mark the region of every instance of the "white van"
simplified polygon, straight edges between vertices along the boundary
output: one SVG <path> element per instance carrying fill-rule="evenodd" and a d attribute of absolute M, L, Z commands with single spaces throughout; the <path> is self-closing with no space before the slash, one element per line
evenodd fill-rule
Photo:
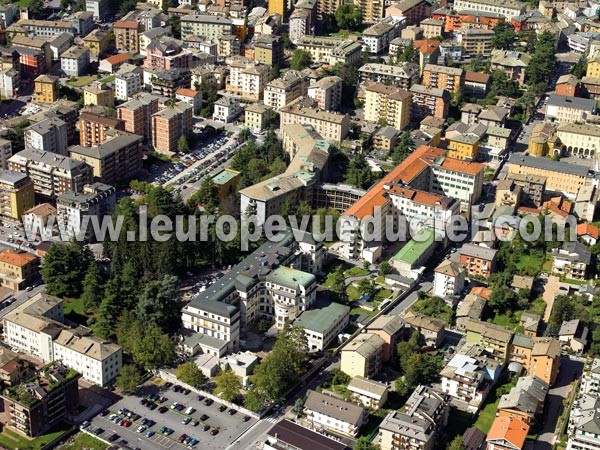
<path fill-rule="evenodd" d="M 184 412 L 184 414 L 189 415 L 190 415 L 196 411 L 193 407 L 188 407 Z"/>

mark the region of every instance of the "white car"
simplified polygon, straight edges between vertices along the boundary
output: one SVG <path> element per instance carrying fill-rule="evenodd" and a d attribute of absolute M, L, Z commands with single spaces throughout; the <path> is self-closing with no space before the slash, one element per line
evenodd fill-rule
<path fill-rule="evenodd" d="M 142 425 L 138 427 L 136 431 L 138 432 L 136 433 L 141 433 L 145 431 L 147 428 L 146 426 Z"/>

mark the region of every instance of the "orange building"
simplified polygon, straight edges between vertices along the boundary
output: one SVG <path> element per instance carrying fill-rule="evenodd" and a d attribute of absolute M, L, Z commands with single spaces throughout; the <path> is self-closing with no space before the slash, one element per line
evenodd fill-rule
<path fill-rule="evenodd" d="M 559 77 L 556 84 L 555 93 L 562 96 L 572 96 L 576 97 L 581 95 L 582 91 L 582 87 L 581 84 L 574 75 L 570 74 L 566 74 Z"/>
<path fill-rule="evenodd" d="M 486 450 L 518 450 L 523 449 L 530 427 L 527 423 L 517 418 L 507 417 L 497 417 L 494 421 L 490 430 L 486 438 Z"/>
<path fill-rule="evenodd" d="M 508 348 L 508 361 L 520 363 L 528 376 L 536 376 L 552 386 L 556 380 L 560 363 L 561 347 L 560 343 L 557 339 L 544 337 L 533 337 L 520 334 L 515 334 Z"/>
<path fill-rule="evenodd" d="M 429 87 L 435 87 L 441 89 L 443 89 L 456 94 L 460 92 L 464 81 L 464 70 L 460 68 L 456 68 L 433 64 L 426 64 L 423 71 L 422 80 L 422 84 Z"/>
<path fill-rule="evenodd" d="M 89 112 L 82 112 L 79 119 L 80 141 L 80 145 L 84 147 L 92 147 L 101 144 L 107 140 L 106 132 L 109 130 L 125 130 L 124 120 L 112 118 Z"/>
<path fill-rule="evenodd" d="M 158 111 L 158 97 L 148 93 L 141 93 L 136 95 L 130 100 L 118 106 L 117 110 L 118 118 L 124 121 L 125 127 L 125 131 L 142 136 L 147 143 L 151 138 L 151 116 Z"/>
<path fill-rule="evenodd" d="M 192 106 L 184 102 L 179 102 L 174 105 L 160 111 L 152 116 L 152 145 L 157 152 L 168 155 L 174 154 L 177 150 L 178 140 L 189 133 L 192 127 Z"/>
<path fill-rule="evenodd" d="M 449 8 L 441 8 L 433 12 L 432 17 L 435 19 L 444 19 L 444 31 L 447 33 L 458 31 L 465 28 L 477 28 L 491 30 L 500 22 L 505 22 L 504 16 L 492 13 L 476 11 L 467 11 L 459 12 L 453 11 Z"/>
<path fill-rule="evenodd" d="M 24 288 L 30 285 L 37 274 L 37 270 L 39 265 L 39 260 L 36 256 L 23 252 L 18 252 L 8 249 L 0 252 L 0 282 L 3 287 L 16 291 Z"/>
<path fill-rule="evenodd" d="M 113 30 L 114 31 L 116 47 L 119 50 L 134 54 L 139 53 L 139 33 L 141 29 L 141 24 L 134 20 L 132 21 L 119 21 L 115 22 Z"/>

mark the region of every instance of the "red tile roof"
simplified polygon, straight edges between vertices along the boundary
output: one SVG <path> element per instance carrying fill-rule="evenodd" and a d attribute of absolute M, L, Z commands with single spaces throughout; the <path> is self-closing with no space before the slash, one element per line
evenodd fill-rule
<path fill-rule="evenodd" d="M 577 225 L 576 231 L 578 236 L 585 236 L 587 235 L 597 240 L 599 236 L 599 231 L 598 227 L 592 224 L 586 223 L 582 223 Z"/>
<path fill-rule="evenodd" d="M 530 426 L 520 419 L 513 417 L 497 417 L 494 421 L 486 439 L 489 442 L 495 440 L 507 441 L 515 447 L 521 449 L 523 448 Z"/>
<path fill-rule="evenodd" d="M 139 27 L 139 23 L 136 21 L 118 21 L 114 23 L 114 28 L 121 28 L 136 29 Z"/>
<path fill-rule="evenodd" d="M 113 65 L 125 62 L 129 60 L 130 60 L 130 56 L 128 54 L 124 53 L 120 53 L 106 58 L 105 61 L 106 61 L 112 65 Z"/>

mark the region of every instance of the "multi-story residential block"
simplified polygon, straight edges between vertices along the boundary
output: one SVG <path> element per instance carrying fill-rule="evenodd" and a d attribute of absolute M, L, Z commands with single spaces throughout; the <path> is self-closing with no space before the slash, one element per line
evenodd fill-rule
<path fill-rule="evenodd" d="M 341 351 L 340 367 L 342 371 L 352 377 L 359 376 L 371 378 L 378 374 L 381 369 L 383 360 L 383 351 L 384 341 L 379 335 L 370 333 L 363 333 L 358 335 L 346 344 Z"/>
<path fill-rule="evenodd" d="M 81 376 L 76 370 L 68 369 L 59 363 L 54 363 L 43 368 L 31 378 L 20 384 L 4 390 L 0 396 L 6 416 L 4 425 L 8 428 L 31 438 L 47 433 L 53 427 L 77 414 L 79 403 L 78 380 Z"/>
<path fill-rule="evenodd" d="M 134 71 L 121 74 L 117 74 L 114 81 L 115 91 L 115 98 L 119 100 L 127 101 L 131 97 L 142 90 L 142 84 L 141 75 L 138 71 Z"/>
<path fill-rule="evenodd" d="M 241 43 L 239 37 L 234 34 L 228 34 L 226 35 L 222 35 L 218 40 L 217 54 L 220 58 L 224 58 L 241 54 Z"/>
<path fill-rule="evenodd" d="M 549 94 L 546 109 L 546 119 L 549 119 L 553 122 L 561 124 L 577 122 L 584 122 L 588 116 L 594 114 L 596 110 L 596 101 L 592 99 L 587 99 L 575 97 L 560 96 L 555 94 Z"/>
<path fill-rule="evenodd" d="M 342 333 L 347 326 L 349 322 L 350 307 L 333 302 L 316 302 L 312 309 L 302 312 L 299 317 L 295 319 L 294 325 L 300 327 L 304 330 L 307 339 L 309 351 L 323 351 Z"/>
<path fill-rule="evenodd" d="M 325 111 L 323 111 L 317 108 L 314 100 L 307 98 L 300 98 L 280 109 L 281 127 L 298 124 L 304 124 L 312 126 L 321 136 L 327 140 L 339 143 L 346 137 L 349 131 L 349 115 Z"/>
<path fill-rule="evenodd" d="M 238 98 L 234 97 L 228 97 L 224 96 L 217 100 L 214 105 L 213 120 L 225 123 L 229 123 L 235 121 L 242 113 L 244 111 L 242 107 Z"/>
<path fill-rule="evenodd" d="M 329 157 L 330 145 L 309 125 L 294 124 L 281 126 L 284 138 L 284 147 L 290 155 L 291 161 L 286 171 L 282 174 L 248 187 L 240 191 L 240 210 L 242 214 L 255 216 L 257 221 L 262 225 L 270 216 L 280 213 L 281 206 L 285 201 L 295 204 L 301 201 L 310 200 L 314 184 L 320 181 Z"/>
<path fill-rule="evenodd" d="M 509 177 L 516 175 L 520 175 L 541 177 L 545 178 L 545 189 L 560 192 L 570 197 L 574 198 L 580 190 L 591 183 L 591 176 L 588 167 L 572 163 L 568 163 L 557 161 L 553 161 L 547 158 L 540 158 L 518 154 L 512 154 L 509 160 Z"/>
<path fill-rule="evenodd" d="M 321 242 L 317 242 L 307 233 L 297 241 L 291 230 L 283 234 L 282 240 L 266 242 L 217 282 L 194 298 L 182 311 L 183 327 L 197 333 L 185 340 L 183 345 L 189 353 L 194 353 L 201 349 L 212 354 L 223 354 L 236 350 L 239 346 L 239 328 L 251 325 L 261 318 L 273 320 L 278 328 L 282 329 L 286 321 L 292 321 L 302 312 L 310 309 L 316 299 L 317 282 L 312 272 L 317 273 L 321 270 L 323 247 Z M 242 285 L 236 280 L 246 280 Z"/>
<path fill-rule="evenodd" d="M 226 86 L 226 90 L 249 100 L 260 100 L 262 97 L 269 78 L 269 67 L 263 64 L 259 64 L 249 59 L 238 56 L 229 58 L 226 61 L 230 68 L 230 72 Z"/>
<path fill-rule="evenodd" d="M 361 427 L 365 424 L 368 417 L 368 413 L 366 409 L 362 407 L 338 398 L 316 391 L 310 390 L 304 405 L 304 412 L 308 419 L 314 426 L 346 435 L 353 436 L 357 435 Z"/>
<path fill-rule="evenodd" d="M 59 104 L 59 105 L 50 107 L 46 110 L 35 115 L 31 116 L 31 122 L 41 122 L 47 119 L 59 119 L 66 123 L 67 131 L 67 143 L 70 145 L 75 143 L 77 137 L 76 132 L 76 128 L 78 113 L 77 105 L 65 105 Z"/>
<path fill-rule="evenodd" d="M 12 4 L 3 5 L 0 9 L 0 24 L 4 30 L 5 29 L 12 24 L 19 15 L 19 10 L 16 5 Z"/>
<path fill-rule="evenodd" d="M 272 35 L 262 34 L 254 38 L 254 59 L 256 62 L 270 66 L 281 66 L 284 56 L 283 49 L 284 51 L 283 41 L 280 36 Z"/>
<path fill-rule="evenodd" d="M 595 358 L 587 362 L 584 368 L 581 383 L 580 392 L 587 394 L 595 394 L 600 393 L 600 358 Z"/>
<path fill-rule="evenodd" d="M 466 270 L 469 275 L 475 275 L 482 276 L 485 278 L 489 278 L 495 269 L 497 250 L 469 243 L 464 245 L 461 247 L 459 259 L 461 264 Z"/>
<path fill-rule="evenodd" d="M 510 80 L 516 81 L 521 86 L 523 86 L 525 82 L 525 68 L 529 65 L 531 58 L 529 54 L 516 51 L 509 51 L 496 49 L 491 51 L 491 70 L 501 70 L 505 72 Z"/>
<path fill-rule="evenodd" d="M 53 153 L 46 152 L 33 149 L 26 149 L 13 155 L 8 161 L 8 166 L 9 170 L 26 174 L 33 181 L 35 193 L 44 197 L 53 198 L 66 192 L 71 191 L 78 191 L 82 188 L 84 184 L 91 182 L 93 176 L 91 168 L 86 164 L 80 161 Z"/>
<path fill-rule="evenodd" d="M 358 376 L 357 377 L 353 377 L 348 385 L 348 390 L 353 401 L 373 410 L 378 410 L 386 403 L 388 396 L 388 389 L 386 384 Z"/>
<path fill-rule="evenodd" d="M 382 450 L 431 450 L 436 447 L 436 442 L 448 421 L 449 407 L 445 396 L 426 386 L 419 385 L 413 392 L 409 398 L 404 409 L 388 413 L 380 425 L 381 446 Z"/>
<path fill-rule="evenodd" d="M 489 350 L 496 359 L 506 361 L 509 356 L 509 348 L 511 340 L 513 336 L 513 332 L 504 327 L 474 319 L 466 318 L 463 322 L 463 326 L 466 333 L 466 342 L 472 344 L 476 344 L 484 348 Z"/>
<path fill-rule="evenodd" d="M 591 261 L 591 252 L 587 246 L 578 242 L 565 242 L 561 248 L 552 249 L 553 260 L 552 267 L 552 271 L 561 274 L 570 279 L 582 280 L 586 280 L 587 269 Z"/>
<path fill-rule="evenodd" d="M 24 130 L 24 139 L 25 147 L 47 152 L 63 155 L 67 155 L 67 124 L 62 120 L 58 118 L 49 118 L 41 121 L 30 126 Z"/>
<path fill-rule="evenodd" d="M 0 170 L 7 170 L 7 164 L 8 160 L 12 155 L 12 145 L 11 141 L 1 138 L 0 139 Z"/>
<path fill-rule="evenodd" d="M 384 17 L 385 13 L 384 9 L 385 5 L 385 2 L 380 0 L 354 0 L 353 3 L 361 10 L 362 16 L 364 22 L 370 24 L 377 22 Z"/>
<path fill-rule="evenodd" d="M 110 10 L 109 5 L 109 0 L 86 0 L 85 7 L 87 12 L 92 12 L 94 20 L 98 21 L 102 21 L 108 15 Z"/>
<path fill-rule="evenodd" d="M 446 90 L 451 93 L 456 94 L 461 91 L 464 81 L 464 73 L 463 69 L 437 65 L 433 64 L 426 64 L 423 71 L 422 78 L 422 84 L 428 87 L 432 87 Z"/>
<path fill-rule="evenodd" d="M 117 117 L 125 122 L 125 131 L 138 135 L 143 137 L 144 142 L 149 142 L 151 139 L 152 121 L 152 117 L 158 110 L 158 103 L 159 97 L 148 93 L 139 93 L 134 96 L 134 98 L 122 104 L 117 107 Z"/>
<path fill-rule="evenodd" d="M 496 417 L 486 438 L 486 450 L 523 450 L 530 427 L 527 423 L 518 418 L 503 416 L 505 417 Z"/>
<path fill-rule="evenodd" d="M 444 20 L 437 19 L 432 17 L 422 21 L 419 26 L 423 31 L 423 37 L 426 39 L 433 39 L 441 37 L 443 34 L 444 24 Z"/>
<path fill-rule="evenodd" d="M 35 49 L 13 45 L 11 48 L 14 51 L 16 51 L 19 58 L 19 65 L 18 65 L 21 78 L 26 79 L 34 79 L 41 74 L 46 72 L 47 68 L 46 60 L 46 56 L 42 50 Z"/>
<path fill-rule="evenodd" d="M 463 46 L 463 57 L 473 57 L 477 55 L 489 56 L 493 48 L 492 43 L 495 34 L 493 30 L 489 30 L 473 28 L 469 28 L 457 34 L 456 41 Z"/>
<path fill-rule="evenodd" d="M 32 181 L 26 174 L 4 170 L 0 174 L 0 215 L 7 220 L 14 220 L 18 221 L 24 214 L 28 210 L 33 207 L 35 203 L 34 194 L 34 186 Z"/>
<path fill-rule="evenodd" d="M 410 124 L 412 103 L 412 96 L 407 90 L 391 85 L 387 85 L 380 83 L 374 83 L 365 88 L 365 120 L 378 123 L 383 119 L 387 125 L 397 130 L 402 130 Z"/>
<path fill-rule="evenodd" d="M 190 131 L 192 127 L 192 107 L 188 104 L 184 102 L 179 102 L 152 115 L 152 144 L 155 150 L 161 153 L 172 155 L 177 151 L 177 141 L 183 136 L 187 135 Z"/>
<path fill-rule="evenodd" d="M 275 109 L 279 109 L 300 97 L 306 96 L 308 88 L 308 81 L 303 73 L 299 71 L 291 70 L 284 73 L 281 77 L 269 82 L 266 86 L 264 94 L 264 104 Z"/>
<path fill-rule="evenodd" d="M 385 17 L 406 17 L 407 25 L 413 25 L 418 24 L 423 20 L 430 16 L 430 6 L 425 0 L 403 0 L 402 1 L 389 5 L 386 3 Z"/>
<path fill-rule="evenodd" d="M 115 38 L 115 44 L 117 49 L 121 51 L 133 54 L 139 53 L 139 35 L 141 32 L 141 24 L 136 21 L 118 21 L 114 23 L 113 30 Z"/>
<path fill-rule="evenodd" d="M 18 96 L 18 90 L 20 86 L 21 78 L 20 73 L 18 70 L 11 68 L 8 68 L 0 70 L 0 95 L 9 98 L 14 98 Z"/>
<path fill-rule="evenodd" d="M 388 85 L 392 84 L 400 88 L 408 90 L 412 85 L 418 81 L 419 75 L 419 69 L 418 65 L 411 63 L 404 63 L 394 66 L 377 63 L 367 63 L 359 68 L 360 79 L 361 83 L 368 81 L 386 84 Z"/>
<path fill-rule="evenodd" d="M 346 450 L 347 446 L 342 442 L 335 440 L 315 431 L 313 431 L 298 424 L 287 420 L 282 420 L 277 423 L 267 432 L 267 436 L 263 446 L 263 450 L 278 450 L 282 448 L 293 448 L 303 450 L 321 448 L 325 450 Z"/>
<path fill-rule="evenodd" d="M 191 36 L 202 36 L 209 39 L 219 39 L 221 36 L 233 34 L 233 25 L 231 19 L 216 15 L 206 15 L 199 14 L 195 15 L 182 16 L 181 20 L 181 37 L 184 41 Z"/>
<path fill-rule="evenodd" d="M 519 362 L 528 376 L 536 376 L 550 385 L 555 383 L 560 364 L 561 349 L 561 345 L 558 339 L 543 337 L 535 337 L 518 334 L 515 334 L 509 342 L 509 347 L 508 360 L 511 362 Z"/>
<path fill-rule="evenodd" d="M 247 128 L 254 132 L 258 133 L 262 131 L 266 128 L 270 118 L 272 114 L 272 109 L 260 103 L 254 103 L 246 107 L 244 111 L 244 123 Z"/>
<path fill-rule="evenodd" d="M 403 322 L 394 315 L 381 315 L 366 327 L 366 332 L 377 335 L 384 341 L 383 352 L 383 362 L 389 361 L 394 357 L 397 342 L 399 342 L 405 329 Z"/>
<path fill-rule="evenodd" d="M 106 84 L 99 82 L 95 82 L 83 88 L 84 106 L 95 106 L 114 107 L 114 93 L 113 89 Z"/>
<path fill-rule="evenodd" d="M 440 373 L 442 392 L 454 399 L 459 409 L 473 413 L 477 412 L 487 397 L 493 384 L 499 379 L 502 368 L 501 364 L 497 361 L 482 348 L 473 344 L 465 344 L 456 353 Z"/>
<path fill-rule="evenodd" d="M 503 395 L 500 399 L 498 406 L 498 417 L 513 417 L 521 420 L 531 426 L 537 417 L 542 414 L 544 407 L 545 400 L 549 390 L 549 384 L 535 376 L 526 376 L 518 378 L 516 386 L 512 388 L 508 394 Z"/>
<path fill-rule="evenodd" d="M 194 115 L 199 114 L 202 106 L 202 92 L 192 89 L 184 88 L 180 88 L 175 92 L 175 96 L 176 100 L 184 102 L 192 106 L 192 111 Z"/>
<path fill-rule="evenodd" d="M 313 61 L 319 61 L 334 65 L 338 63 L 352 65 L 358 65 L 361 59 L 362 47 L 360 42 L 342 38 L 302 36 L 298 42 L 297 47 L 310 53 Z"/>
<path fill-rule="evenodd" d="M 113 42 L 111 36 L 111 34 L 107 31 L 99 29 L 94 29 L 86 36 L 83 39 L 84 46 L 88 47 L 90 49 L 90 53 L 93 58 L 99 58 L 103 54 L 109 49 Z"/>
<path fill-rule="evenodd" d="M 64 230 L 64 234 L 70 239 L 76 238 L 79 236 L 89 239 L 93 238 L 92 234 L 93 230 L 90 224 L 82 222 L 84 216 L 96 216 L 101 220 L 106 215 L 110 215 L 114 210 L 116 203 L 116 191 L 114 187 L 101 183 L 96 183 L 89 185 L 84 185 L 82 192 L 68 192 L 57 197 L 56 201 L 59 226 Z"/>
<path fill-rule="evenodd" d="M 61 55 L 68 51 L 68 50 L 73 44 L 73 36 L 68 33 L 62 33 L 49 40 L 52 57 L 53 62 L 60 60 Z"/>
<path fill-rule="evenodd" d="M 588 157 L 593 157 L 600 149 L 600 127 L 589 124 L 584 124 L 566 123 L 559 126 L 556 131 L 557 135 L 567 152 L 572 155 Z"/>
<path fill-rule="evenodd" d="M 317 17 L 321 20 L 325 19 L 326 17 L 335 13 L 335 12 L 342 3 L 342 0 L 317 0 Z"/>
<path fill-rule="evenodd" d="M 192 64 L 192 54 L 186 50 L 182 49 L 177 40 L 167 36 L 151 42 L 145 49 L 146 57 L 144 62 L 144 66 L 150 68 L 156 68 L 165 70 L 169 70 L 174 68 L 183 69 L 189 69 Z"/>
<path fill-rule="evenodd" d="M 465 73 L 464 86 L 463 91 L 464 95 L 481 98 L 486 96 L 491 86 L 490 75 L 472 71 L 466 71 Z"/>
<path fill-rule="evenodd" d="M 76 77 L 84 74 L 87 69 L 90 62 L 90 50 L 86 47 L 73 46 L 61 55 L 61 70 L 67 75 Z"/>
<path fill-rule="evenodd" d="M 85 36 L 93 29 L 94 25 L 94 14 L 91 12 L 83 11 L 79 11 L 74 13 L 71 19 L 72 24 L 75 31 L 77 35 L 81 36 Z"/>
<path fill-rule="evenodd" d="M 378 130 L 373 136 L 373 148 L 379 151 L 392 152 L 397 143 L 397 139 L 400 133 L 397 129 L 389 126 L 384 126 Z"/>
<path fill-rule="evenodd" d="M 436 88 L 431 88 L 421 85 L 415 84 L 410 87 L 409 91 L 412 95 L 412 100 L 411 117 L 413 121 L 418 122 L 425 118 L 425 117 L 432 116 L 439 118 L 446 118 L 449 110 L 450 100 L 448 92 L 444 90 Z"/>
<path fill-rule="evenodd" d="M 117 130 L 105 130 L 106 140 L 88 147 L 80 146 L 73 146 L 69 148 L 70 158 L 84 162 L 92 168 L 94 177 L 97 181 L 109 184 L 114 184 L 128 179 L 135 175 L 141 168 L 143 163 L 142 140 L 140 136 L 123 131 Z"/>
<path fill-rule="evenodd" d="M 292 43 L 297 44 L 303 36 L 309 36 L 314 34 L 314 22 L 313 24 L 314 17 L 311 17 L 311 12 L 304 9 L 295 8 L 289 19 L 289 36 Z"/>
<path fill-rule="evenodd" d="M 62 300 L 44 293 L 38 293 L 3 317 L 3 322 L 6 341 L 13 347 L 40 359 L 45 363 L 60 361 L 66 366 L 73 370 L 83 374 L 84 379 L 100 386 L 106 386 L 118 376 L 122 363 L 122 353 L 120 347 L 88 334 L 82 328 L 70 329 L 64 322 L 64 309 Z"/>
<path fill-rule="evenodd" d="M 460 10 L 479 11 L 495 13 L 504 16 L 507 21 L 510 21 L 512 17 L 518 16 L 525 12 L 526 8 L 526 4 L 519 1 L 511 0 L 496 1 L 490 0 L 457 0 L 454 5 L 455 9 Z"/>
<path fill-rule="evenodd" d="M 36 54 L 36 52 L 28 52 L 30 53 L 19 51 L 23 49 L 28 49 L 33 51 L 37 50 L 41 57 L 40 66 L 44 72 L 46 68 L 50 66 L 52 61 L 52 53 L 49 40 L 42 38 L 38 38 L 21 35 L 17 35 L 13 37 L 11 44 L 11 48 L 17 50 L 17 52 L 22 53 L 21 58 L 21 65 L 23 65 L 25 56 L 32 56 Z M 20 70 L 23 71 L 24 67 Z"/>
<path fill-rule="evenodd" d="M 442 320 L 409 310 L 403 317 L 403 320 L 408 328 L 419 332 L 425 340 L 426 344 L 435 347 L 439 347 L 443 341 L 445 336 L 445 324 Z"/>
<path fill-rule="evenodd" d="M 342 78 L 335 76 L 327 76 L 309 85 L 307 93 L 307 96 L 315 100 L 318 108 L 328 111 L 337 111 L 341 105 L 342 89 Z"/>
<path fill-rule="evenodd" d="M 18 34 L 29 35 L 45 39 L 50 38 L 58 34 L 65 33 L 75 34 L 72 22 L 66 21 L 36 20 L 30 19 L 22 19 L 5 29 L 10 34 Z"/>
<path fill-rule="evenodd" d="M 38 275 L 39 261 L 38 257 L 25 252 L 16 252 L 9 249 L 0 252 L 0 285 L 5 288 L 16 291 L 22 290 L 32 285 Z"/>
<path fill-rule="evenodd" d="M 461 294 L 465 284 L 466 272 L 464 268 L 458 263 L 449 259 L 445 259 L 434 269 L 434 275 L 433 294 L 444 299 L 448 297 L 456 296 Z"/>

